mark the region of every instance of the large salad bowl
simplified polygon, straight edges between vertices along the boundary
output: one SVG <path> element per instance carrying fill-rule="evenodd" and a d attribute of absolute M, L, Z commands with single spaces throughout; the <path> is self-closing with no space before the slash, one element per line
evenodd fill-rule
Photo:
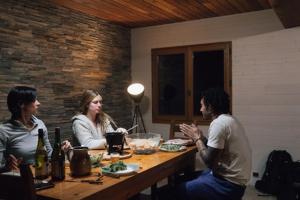
<path fill-rule="evenodd" d="M 161 137 L 161 135 L 156 133 L 136 133 L 134 134 L 130 134 L 125 136 L 126 142 L 128 146 L 132 149 L 135 154 L 151 154 L 157 151 L 160 143 Z"/>

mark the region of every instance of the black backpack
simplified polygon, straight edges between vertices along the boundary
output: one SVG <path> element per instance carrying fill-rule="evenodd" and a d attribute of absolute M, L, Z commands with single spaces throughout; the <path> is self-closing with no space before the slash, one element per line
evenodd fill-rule
<path fill-rule="evenodd" d="M 293 182 L 300 184 L 300 160 L 293 162 L 293 166 L 292 173 Z"/>
<path fill-rule="evenodd" d="M 280 194 L 282 189 L 291 186 L 293 182 L 292 177 L 292 165 L 293 163 L 291 155 L 286 151 L 284 150 L 273 150 L 269 155 L 267 161 L 265 170 L 261 180 L 256 181 L 255 186 L 255 188 L 262 192 L 275 195 L 279 195 Z"/>

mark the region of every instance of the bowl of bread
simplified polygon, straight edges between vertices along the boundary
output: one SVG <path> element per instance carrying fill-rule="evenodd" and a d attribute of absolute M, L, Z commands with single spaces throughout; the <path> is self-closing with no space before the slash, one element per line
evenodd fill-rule
<path fill-rule="evenodd" d="M 156 133 L 137 133 L 133 134 L 129 134 L 125 136 L 125 139 L 127 144 L 133 152 L 133 153 L 138 154 L 151 154 L 157 151 L 158 150 L 161 139 L 161 135 Z"/>

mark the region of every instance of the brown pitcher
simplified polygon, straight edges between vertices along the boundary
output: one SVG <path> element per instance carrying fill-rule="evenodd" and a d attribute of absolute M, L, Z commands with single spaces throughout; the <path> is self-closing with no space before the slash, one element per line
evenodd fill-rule
<path fill-rule="evenodd" d="M 67 155 L 70 162 L 70 168 L 72 177 L 73 176 L 82 176 L 89 175 L 91 172 L 91 164 L 90 157 L 88 153 L 88 148 L 86 147 L 74 147 L 69 150 Z"/>

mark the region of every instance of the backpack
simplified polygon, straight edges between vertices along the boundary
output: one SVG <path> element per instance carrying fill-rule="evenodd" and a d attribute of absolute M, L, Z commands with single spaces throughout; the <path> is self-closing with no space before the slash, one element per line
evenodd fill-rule
<path fill-rule="evenodd" d="M 300 160 L 293 162 L 292 174 L 293 182 L 300 183 Z"/>
<path fill-rule="evenodd" d="M 269 155 L 267 160 L 266 167 L 261 180 L 256 181 L 255 186 L 255 188 L 262 192 L 275 195 L 279 195 L 281 193 L 280 191 L 284 188 L 291 186 L 293 182 L 292 177 L 292 172 L 291 174 L 293 162 L 291 156 L 287 151 L 283 150 L 273 150 Z"/>

